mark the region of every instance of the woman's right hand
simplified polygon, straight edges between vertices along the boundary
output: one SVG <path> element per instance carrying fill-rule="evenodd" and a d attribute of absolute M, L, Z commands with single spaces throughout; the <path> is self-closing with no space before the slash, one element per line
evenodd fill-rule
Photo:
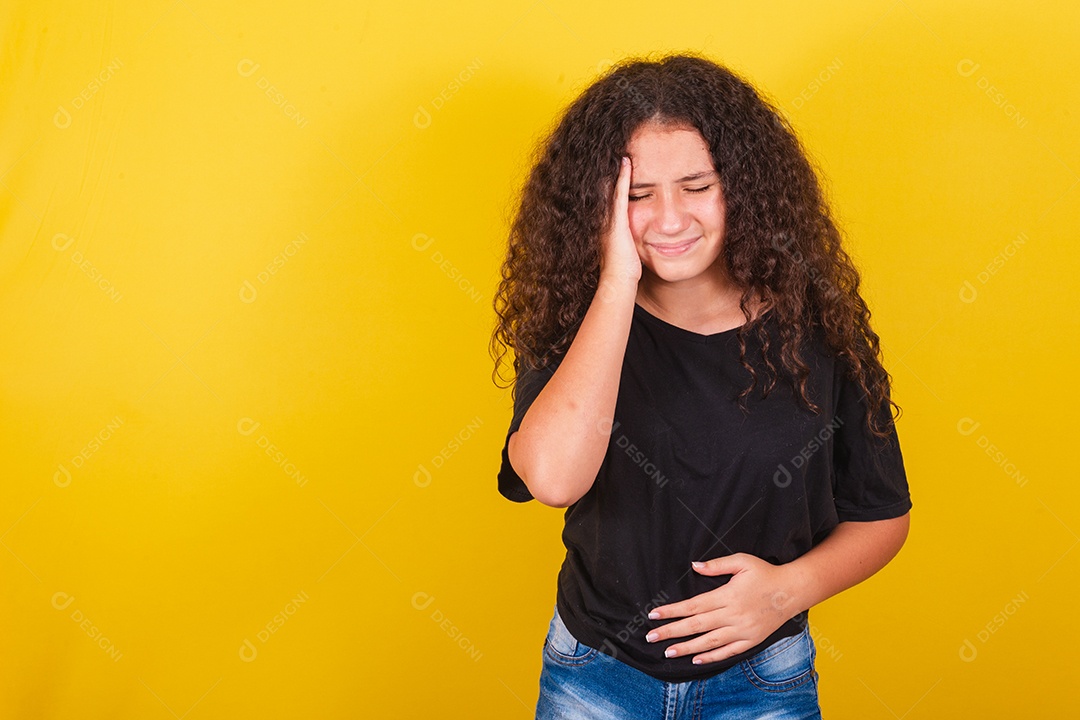
<path fill-rule="evenodd" d="M 606 231 L 601 242 L 602 255 L 600 265 L 600 276 L 635 283 L 640 279 L 642 271 L 641 261 L 629 226 L 628 201 L 632 166 L 630 159 L 624 155 L 621 161 L 620 169 L 613 195 L 611 209 Z"/>

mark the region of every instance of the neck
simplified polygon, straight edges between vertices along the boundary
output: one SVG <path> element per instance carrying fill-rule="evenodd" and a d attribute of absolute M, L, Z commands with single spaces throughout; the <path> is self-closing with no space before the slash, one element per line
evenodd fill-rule
<path fill-rule="evenodd" d="M 676 319 L 684 326 L 706 325 L 716 317 L 741 313 L 739 303 L 743 290 L 734 283 L 718 262 L 717 272 L 705 273 L 693 278 L 672 282 L 661 279 L 647 268 L 643 269 L 636 296 L 636 302 L 659 317 Z"/>

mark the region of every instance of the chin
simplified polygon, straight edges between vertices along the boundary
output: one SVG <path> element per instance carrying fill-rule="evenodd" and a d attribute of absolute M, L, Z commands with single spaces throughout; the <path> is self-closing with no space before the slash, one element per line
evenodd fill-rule
<path fill-rule="evenodd" d="M 693 278 L 704 272 L 704 268 L 692 267 L 680 267 L 645 265 L 643 262 L 643 268 L 647 270 L 655 279 L 666 282 L 676 282 Z"/>

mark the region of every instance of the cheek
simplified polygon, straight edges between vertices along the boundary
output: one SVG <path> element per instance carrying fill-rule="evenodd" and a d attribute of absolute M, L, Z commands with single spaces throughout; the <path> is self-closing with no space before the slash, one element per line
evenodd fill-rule
<path fill-rule="evenodd" d="M 649 222 L 649 216 L 648 212 L 645 208 L 631 204 L 628 209 L 628 223 L 635 242 L 642 243 L 644 234 Z"/>
<path fill-rule="evenodd" d="M 713 226 L 722 227 L 724 223 L 725 215 L 725 209 L 722 203 L 718 199 L 711 202 L 703 204 L 701 211 L 701 217 Z"/>

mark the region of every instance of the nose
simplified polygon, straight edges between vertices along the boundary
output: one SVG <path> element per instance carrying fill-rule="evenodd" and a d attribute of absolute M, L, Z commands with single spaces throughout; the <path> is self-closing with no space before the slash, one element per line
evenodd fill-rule
<path fill-rule="evenodd" d="M 659 193 L 654 225 L 657 232 L 664 235 L 675 236 L 685 231 L 689 224 L 689 214 L 683 206 L 683 201 L 679 193 L 665 193 Z"/>

